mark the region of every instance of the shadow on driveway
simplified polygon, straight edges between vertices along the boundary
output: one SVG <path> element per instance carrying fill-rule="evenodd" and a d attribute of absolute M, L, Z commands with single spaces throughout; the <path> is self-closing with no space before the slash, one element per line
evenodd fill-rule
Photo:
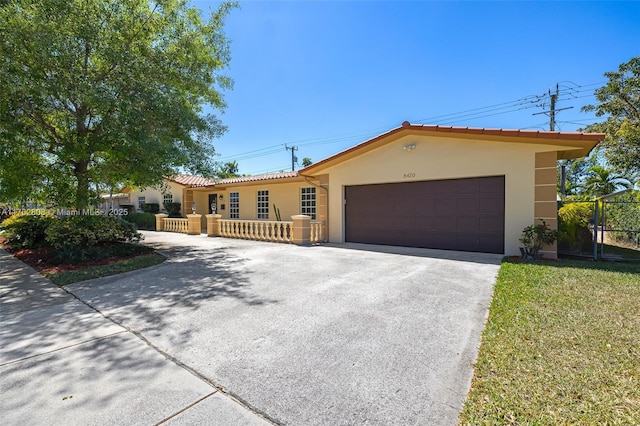
<path fill-rule="evenodd" d="M 353 251 L 354 250 L 378 253 L 393 254 L 407 256 L 412 256 L 425 258 L 451 260 L 469 262 L 490 265 L 500 265 L 504 255 L 496 254 L 468 252 L 407 247 L 353 243 L 347 243 L 339 244 L 327 243 L 321 245 L 324 246 Z"/>
<path fill-rule="evenodd" d="M 67 286 L 71 292 L 86 302 L 104 312 L 116 313 L 117 321 L 139 330 L 144 328 L 146 333 L 161 333 L 169 324 L 168 319 L 174 315 L 177 307 L 181 310 L 198 311 L 205 302 L 210 303 L 219 299 L 231 299 L 249 306 L 258 306 L 278 303 L 277 300 L 262 297 L 251 291 L 252 284 L 243 270 L 245 259 L 229 253 L 226 247 L 198 247 L 174 245 L 169 242 L 146 242 L 169 258 L 163 263 L 156 266 L 113 277 L 106 277 Z M 191 330 L 184 330 L 173 344 L 181 345 L 190 343 Z M 144 318 L 144 325 L 136 322 L 135 318 Z"/>

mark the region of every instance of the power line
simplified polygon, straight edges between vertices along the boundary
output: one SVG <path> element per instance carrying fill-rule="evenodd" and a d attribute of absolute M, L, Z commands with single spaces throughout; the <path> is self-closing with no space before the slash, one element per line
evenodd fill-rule
<path fill-rule="evenodd" d="M 451 113 L 438 115 L 417 120 L 411 122 L 419 123 L 444 119 L 442 124 L 451 124 L 499 115 L 536 107 L 538 103 L 546 97 L 548 93 L 541 95 L 529 95 L 512 101 Z M 392 125 L 360 132 L 316 138 L 301 139 L 232 155 L 222 157 L 216 161 L 237 160 L 245 160 L 280 153 L 283 145 L 294 144 L 298 147 L 305 146 L 314 146 L 337 143 L 357 138 L 366 137 L 389 129 Z M 578 96 L 573 95 L 594 90 L 588 88 L 606 83 L 601 82 L 578 85 L 572 82 L 564 81 L 557 84 L 566 82 L 571 83 L 574 87 L 562 85 L 567 91 L 559 91 L 559 95 L 555 102 L 576 99 L 594 96 L 593 94 Z M 569 96 L 568 90 L 572 95 L 568 98 L 560 96 Z"/>
<path fill-rule="evenodd" d="M 253 175 L 257 174 L 261 174 L 278 171 L 284 170 L 288 168 L 289 166 L 288 164 L 276 167 L 272 167 L 264 169 L 256 170 L 248 172 L 248 173 Z"/>
<path fill-rule="evenodd" d="M 440 115 L 414 121 L 419 123 L 421 122 L 444 118 L 454 116 L 458 116 L 464 114 L 463 116 L 470 115 L 481 114 L 488 111 L 485 110 L 504 109 L 513 107 L 517 106 L 531 102 L 535 98 L 539 98 L 533 95 L 529 95 L 529 96 L 513 101 L 501 103 L 489 106 L 476 108 L 459 112 Z M 476 112 L 473 114 L 468 114 L 468 113 Z"/>

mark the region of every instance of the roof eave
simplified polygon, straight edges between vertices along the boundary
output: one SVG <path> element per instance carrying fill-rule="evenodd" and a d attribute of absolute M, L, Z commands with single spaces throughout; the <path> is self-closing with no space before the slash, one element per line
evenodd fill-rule
<path fill-rule="evenodd" d="M 508 142 L 515 142 L 566 146 L 567 149 L 558 149 L 558 159 L 564 159 L 579 158 L 587 155 L 604 137 L 604 133 L 558 132 L 511 129 L 501 129 L 479 128 L 411 124 L 405 121 L 400 127 L 395 128 L 311 165 L 298 171 L 303 176 L 316 176 L 322 170 L 357 156 L 362 149 L 374 149 L 407 134 L 424 133 L 437 135 L 445 137 L 452 137 L 456 136 L 484 140 L 496 140 Z"/>

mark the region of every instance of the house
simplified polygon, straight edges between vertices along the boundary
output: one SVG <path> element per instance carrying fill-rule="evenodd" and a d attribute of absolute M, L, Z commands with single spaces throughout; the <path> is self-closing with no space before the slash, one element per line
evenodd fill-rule
<path fill-rule="evenodd" d="M 142 211 L 142 205 L 146 203 L 154 203 L 159 205 L 161 211 L 164 211 L 164 203 L 170 202 L 181 203 L 181 211 L 183 215 L 191 213 L 191 202 L 185 198 L 187 194 L 186 189 L 196 186 L 200 186 L 212 184 L 214 180 L 196 176 L 180 174 L 165 179 L 163 183 L 159 188 L 154 187 L 137 190 L 135 188 L 127 187 L 122 190 L 122 193 L 127 194 L 127 198 L 126 202 L 120 201 L 120 205 L 126 204 L 133 205 L 136 211 Z"/>
<path fill-rule="evenodd" d="M 174 199 L 181 197 L 184 206 L 195 205 L 196 213 L 204 215 L 216 211 L 225 220 L 274 221 L 277 209 L 285 221 L 292 215 L 305 214 L 322 223 L 328 241 L 336 243 L 353 242 L 518 255 L 522 228 L 541 219 L 553 228 L 557 228 L 556 193 L 556 174 L 557 160 L 585 157 L 605 136 L 599 133 L 558 132 L 457 127 L 404 123 L 398 127 L 298 171 L 210 181 L 195 177 L 188 184 L 184 177 L 173 178 L 173 182 L 181 185 L 182 195 L 172 193 Z M 542 251 L 547 258 L 557 258 L 556 245 Z"/>

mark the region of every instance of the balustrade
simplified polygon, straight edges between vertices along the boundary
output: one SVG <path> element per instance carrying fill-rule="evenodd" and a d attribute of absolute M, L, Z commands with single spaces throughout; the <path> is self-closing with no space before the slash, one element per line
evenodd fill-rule
<path fill-rule="evenodd" d="M 291 243 L 294 240 L 293 221 L 270 221 L 248 220 L 220 219 L 220 236 L 225 237 L 262 241 Z M 311 243 L 323 241 L 323 222 L 311 222 Z"/>
<path fill-rule="evenodd" d="M 185 233 L 186 235 L 188 232 L 188 219 L 184 218 L 163 218 L 163 230 L 167 232 Z"/>

